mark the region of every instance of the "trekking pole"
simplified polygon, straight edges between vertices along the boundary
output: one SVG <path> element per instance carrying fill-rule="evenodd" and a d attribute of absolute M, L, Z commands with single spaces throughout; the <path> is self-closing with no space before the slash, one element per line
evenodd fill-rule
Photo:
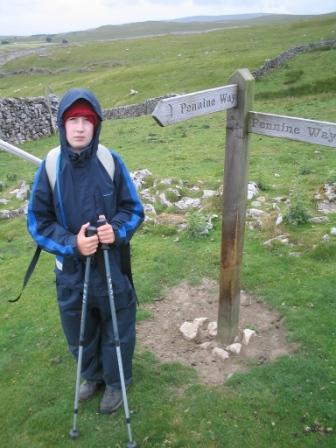
<path fill-rule="evenodd" d="M 75 439 L 79 437 L 79 432 L 77 428 L 77 424 L 79 397 L 79 389 L 80 385 L 82 364 L 85 329 L 87 309 L 88 288 L 89 284 L 91 263 L 91 256 L 86 256 L 85 272 L 83 290 L 82 308 L 80 325 L 79 346 L 77 365 L 76 382 L 75 393 L 74 406 L 73 425 L 69 433 L 70 438 Z M 89 237 L 95 235 L 97 230 L 95 226 L 89 226 L 86 230 L 86 236 Z"/>
<path fill-rule="evenodd" d="M 119 335 L 117 318 L 116 313 L 113 289 L 110 270 L 109 257 L 109 251 L 110 249 L 108 244 L 102 244 L 101 247 L 103 251 L 108 293 L 112 319 L 113 331 L 115 342 L 118 365 L 121 386 L 123 403 L 124 407 L 125 417 L 128 435 L 128 439 L 127 448 L 137 448 L 137 445 L 132 436 L 131 424 L 131 420 L 129 410 L 126 390 L 124 373 L 121 352 Z M 100 215 L 97 223 L 98 227 L 107 223 L 104 215 Z"/>

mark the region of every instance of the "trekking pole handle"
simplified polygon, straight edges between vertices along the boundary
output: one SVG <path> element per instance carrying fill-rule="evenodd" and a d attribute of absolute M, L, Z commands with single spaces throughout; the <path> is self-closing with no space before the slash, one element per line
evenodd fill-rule
<path fill-rule="evenodd" d="M 107 223 L 106 219 L 104 215 L 99 215 L 97 222 L 97 226 L 99 227 L 106 224 Z"/>
<path fill-rule="evenodd" d="M 107 223 L 106 219 L 104 215 L 99 215 L 97 222 L 97 226 L 99 227 L 106 224 Z M 109 250 L 110 248 L 108 244 L 104 244 L 104 242 L 101 246 L 102 250 Z"/>
<path fill-rule="evenodd" d="M 97 232 L 97 228 L 94 226 L 91 225 L 86 229 L 85 234 L 86 237 L 90 237 L 96 234 Z"/>

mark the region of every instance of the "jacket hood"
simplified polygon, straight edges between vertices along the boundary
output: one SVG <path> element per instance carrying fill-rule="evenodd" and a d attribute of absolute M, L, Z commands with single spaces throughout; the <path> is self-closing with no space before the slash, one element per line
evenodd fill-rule
<path fill-rule="evenodd" d="M 100 131 L 101 127 L 101 122 L 103 118 L 102 110 L 98 100 L 94 94 L 87 89 L 81 88 L 74 88 L 67 91 L 62 98 L 59 105 L 57 116 L 57 124 L 59 131 L 60 143 L 62 151 L 70 148 L 66 139 L 65 128 L 63 120 L 63 115 L 66 110 L 75 102 L 80 99 L 85 100 L 89 102 L 99 118 L 99 122 L 97 126 L 92 140 L 89 146 L 90 146 L 91 150 L 96 151 L 98 147 Z"/>

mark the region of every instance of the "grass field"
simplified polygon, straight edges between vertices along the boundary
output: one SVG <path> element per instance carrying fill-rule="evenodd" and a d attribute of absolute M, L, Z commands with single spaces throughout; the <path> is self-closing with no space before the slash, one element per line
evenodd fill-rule
<path fill-rule="evenodd" d="M 296 354 L 261 366 L 253 364 L 247 373 L 235 375 L 223 386 L 211 387 L 201 383 L 194 370 L 170 363 L 160 364 L 151 353 L 135 352 L 134 385 L 128 390 L 135 438 L 141 447 L 218 448 L 248 446 L 252 448 L 333 448 L 336 444 L 336 383 L 335 278 L 336 240 L 333 236 L 327 244 L 322 238 L 336 225 L 336 214 L 330 214 L 325 224 L 282 224 L 277 228 L 271 225 L 261 230 L 246 230 L 241 288 L 256 295 L 284 316 L 289 340 L 301 346 Z M 0 222 L 0 367 L 1 371 L 0 446 L 20 448 L 69 447 L 123 447 L 127 439 L 122 410 L 116 416 L 106 417 L 97 414 L 98 400 L 81 406 L 79 420 L 80 438 L 76 443 L 68 439 L 68 432 L 71 426 L 75 372 L 74 362 L 67 352 L 54 296 L 53 257 L 44 253 L 20 303 L 10 304 L 6 301 L 18 294 L 26 267 L 33 253 L 34 245 L 26 231 L 24 218 Z M 135 101 L 128 97 L 129 88 L 140 91 L 136 101 L 174 91 L 185 92 L 223 85 L 236 69 L 244 66 L 253 69 L 290 47 L 333 37 L 336 32 L 335 18 L 294 23 L 217 32 L 191 36 L 168 36 L 123 42 L 91 43 L 54 50 L 46 59 L 37 57 L 14 61 L 4 67 L 8 71 L 32 66 L 50 69 L 68 68 L 70 72 L 51 75 L 18 75 L 1 79 L 0 95 L 9 96 L 19 89 L 20 96 L 42 94 L 46 83 L 58 94 L 77 84 L 94 89 L 104 106 Z M 201 180 L 210 188 L 217 188 L 222 183 L 224 156 L 224 114 L 218 113 L 161 129 L 150 117 L 105 122 L 101 141 L 115 148 L 122 156 L 130 170 L 147 168 L 158 178 L 177 177 L 191 183 Z M 187 233 L 181 233 L 176 243 L 176 233 L 159 226 L 144 226 L 133 241 L 133 260 L 135 279 L 140 300 L 139 318 L 146 318 L 145 304 L 164 294 L 167 288 L 186 280 L 194 284 L 204 277 L 217 279 L 219 272 L 220 228 L 218 223 L 208 237 L 190 238 Z M 268 202 L 279 195 L 289 198 L 292 204 L 302 204 L 308 215 L 317 216 L 314 194 L 327 182 L 336 182 L 335 150 L 314 145 L 253 135 L 251 139 L 249 180 L 257 182 Z M 335 49 L 300 55 L 257 83 L 254 110 L 336 122 L 335 72 L 336 66 Z M 1 197 L 10 197 L 9 191 L 17 186 L 19 179 L 32 180 L 35 167 L 1 152 L 0 165 Z M 56 136 L 28 143 L 21 146 L 41 158 L 56 142 Z M 293 246 L 264 246 L 263 241 L 279 233 L 287 233 Z M 98 64 L 83 74 L 79 67 Z M 287 214 L 289 206 L 283 205 L 282 213 Z"/>

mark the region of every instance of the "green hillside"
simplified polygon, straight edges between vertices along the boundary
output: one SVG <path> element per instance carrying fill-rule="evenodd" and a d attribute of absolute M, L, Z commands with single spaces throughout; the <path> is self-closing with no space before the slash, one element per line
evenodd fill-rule
<path fill-rule="evenodd" d="M 0 96 L 33 96 L 44 95 L 47 85 L 54 94 L 61 95 L 71 85 L 80 85 L 93 89 L 102 100 L 104 107 L 142 101 L 148 98 L 174 92 L 188 92 L 223 85 L 234 70 L 239 67 L 246 67 L 252 70 L 259 68 L 265 61 L 292 47 L 335 37 L 335 16 L 291 23 L 225 30 L 194 35 L 173 35 L 134 40 L 105 41 L 47 47 L 43 52 L 13 60 L 0 68 L 3 73 L 19 73 L 1 78 Z M 136 97 L 129 95 L 131 88 L 139 92 Z"/>
<path fill-rule="evenodd" d="M 71 42 L 77 42 L 97 40 L 125 39 L 166 34 L 177 34 L 206 32 L 218 28 L 247 27 L 259 24 L 270 24 L 278 22 L 287 22 L 305 20 L 314 16 L 305 15 L 263 14 L 245 15 L 228 16 L 193 17 L 168 21 L 148 21 L 132 23 L 128 23 L 120 25 L 106 25 L 92 29 L 55 34 L 38 34 L 30 36 L 0 36 L 1 40 L 18 43 L 31 42 L 37 42 L 44 43 L 48 37 L 49 42 L 60 43 L 65 39 Z"/>
<path fill-rule="evenodd" d="M 144 352 L 138 343 L 134 367 L 134 383 L 128 390 L 134 436 L 139 446 L 149 448 L 334 448 L 336 444 L 336 395 L 335 372 L 336 346 L 336 271 L 336 213 L 330 213 L 317 225 L 309 219 L 323 215 L 317 209 L 316 193 L 323 193 L 325 185 L 336 187 L 336 149 L 252 134 L 250 142 L 249 180 L 258 184 L 260 206 L 268 216 L 263 225 L 246 225 L 241 285 L 243 290 L 281 316 L 274 324 L 284 329 L 286 340 L 297 345 L 297 351 L 270 362 L 264 356 L 247 362 L 246 371 L 234 374 L 224 385 L 205 385 L 197 374 L 197 365 L 185 367 L 168 359 L 161 363 L 153 352 Z M 59 96 L 70 87 L 80 85 L 95 90 L 104 107 L 137 102 L 170 92 L 188 92 L 226 85 L 231 74 L 238 68 L 247 67 L 252 71 L 290 47 L 336 38 L 336 21 L 333 15 L 301 21 L 188 35 L 170 35 L 143 39 L 79 43 L 66 46 L 49 45 L 47 56 L 32 56 L 16 59 L 0 68 L 7 75 L 0 79 L 0 96 L 44 95 L 47 86 Z M 24 273 L 34 251 L 34 245 L 26 230 L 25 218 L 0 221 L 0 351 L 1 423 L 0 446 L 16 448 L 67 448 L 77 444 L 82 448 L 124 447 L 127 439 L 122 410 L 108 418 L 97 413 L 98 398 L 80 406 L 78 423 L 81 435 L 77 442 L 70 441 L 68 435 L 72 420 L 75 367 L 72 357 L 67 353 L 55 298 L 54 258 L 44 252 L 20 303 L 11 304 L 6 301 L 18 294 Z M 182 180 L 184 191 L 198 184 L 205 189 L 219 189 L 223 181 L 225 114 L 220 112 L 162 128 L 149 116 L 104 122 L 101 141 L 118 152 L 132 171 L 147 168 L 152 174 L 147 185 L 160 189 L 162 179 Z M 157 308 L 171 300 L 167 294 L 173 286 L 186 282 L 191 286 L 200 285 L 203 278 L 218 282 L 220 266 L 221 218 L 221 198 L 214 198 L 199 212 L 184 215 L 188 227 L 180 232 L 171 223 L 145 224 L 132 242 L 134 278 L 140 302 L 138 313 L 139 325 L 153 316 L 147 304 Z M 280 68 L 256 82 L 253 110 L 327 121 L 336 122 L 336 48 L 301 54 L 283 64 Z M 0 205 L 1 210 L 17 207 L 19 203 L 11 193 L 22 180 L 32 181 L 36 167 L 0 151 L 0 196 L 9 201 Z M 23 144 L 24 149 L 42 158 L 57 141 L 57 136 Z M 201 235 L 199 225 L 213 213 L 219 216 L 209 234 Z M 159 213 L 170 216 L 180 214 L 175 208 L 160 207 Z M 269 245 L 264 242 L 278 237 L 288 240 L 285 245 L 278 238 Z M 129 96 L 130 89 L 138 90 L 138 95 Z M 283 221 L 276 226 L 275 220 L 281 214 Z M 248 208 L 258 207 L 253 201 L 248 201 Z"/>

